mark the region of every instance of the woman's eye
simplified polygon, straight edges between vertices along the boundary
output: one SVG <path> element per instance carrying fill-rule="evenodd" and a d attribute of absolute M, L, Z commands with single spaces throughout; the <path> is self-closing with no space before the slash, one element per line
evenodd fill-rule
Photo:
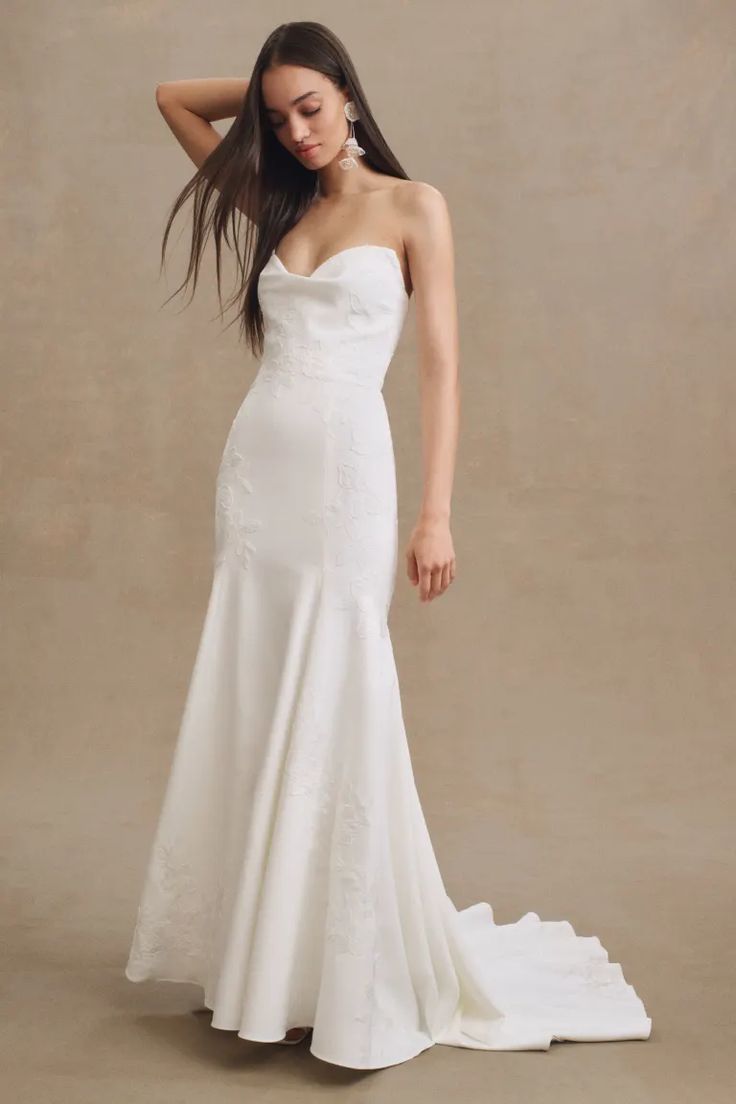
<path fill-rule="evenodd" d="M 312 116 L 317 114 L 321 109 L 319 107 L 311 111 L 304 111 L 303 114 L 308 116 Z M 271 124 L 273 129 L 278 129 L 283 125 L 283 121 L 279 121 L 281 122 Z"/>

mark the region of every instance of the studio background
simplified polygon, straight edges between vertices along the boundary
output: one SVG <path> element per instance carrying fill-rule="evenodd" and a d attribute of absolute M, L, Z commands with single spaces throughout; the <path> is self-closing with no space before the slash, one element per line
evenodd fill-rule
<path fill-rule="evenodd" d="M 257 369 L 228 314 L 220 320 L 210 246 L 196 295 L 163 302 L 184 277 L 192 204 L 177 219 L 165 274 L 157 272 L 165 215 L 194 169 L 155 108 L 157 82 L 195 76 L 248 76 L 265 35 L 286 19 L 315 19 L 333 28 L 350 50 L 378 124 L 410 176 L 438 186 L 449 203 L 455 238 L 463 403 L 452 520 L 459 575 L 443 598 L 424 606 L 406 578 L 403 551 L 422 493 L 414 300 L 385 388 L 398 466 L 401 553 L 390 622 L 416 779 L 448 892 L 458 907 L 488 899 L 501 923 L 532 910 L 600 937 L 644 1000 L 655 1027 L 646 1044 L 558 1045 L 546 1056 L 436 1049 L 371 1081 L 375 1099 L 442 1099 L 452 1090 L 480 1102 L 492 1080 L 498 1100 L 726 1102 L 732 1046 L 732 859 L 734 602 L 734 366 L 736 12 L 729 0 L 584 0 L 277 4 L 10 2 L 4 15 L 4 279 L 3 528 L 4 712 L 2 806 L 7 1001 L 2 1058 L 14 1100 L 131 1100 L 239 1100 L 248 1087 L 316 1096 L 332 1083 L 358 1095 L 363 1077 L 215 1031 L 186 1011 L 199 1005 L 195 986 L 131 986 L 122 973 L 148 850 L 176 737 L 211 580 L 215 476 L 227 428 Z"/>

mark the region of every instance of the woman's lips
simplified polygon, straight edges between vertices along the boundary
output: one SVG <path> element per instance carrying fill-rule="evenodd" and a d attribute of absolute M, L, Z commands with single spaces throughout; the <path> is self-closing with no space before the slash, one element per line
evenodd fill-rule
<path fill-rule="evenodd" d="M 309 156 L 316 152 L 319 147 L 319 144 L 315 144 L 299 151 L 303 156 Z"/>

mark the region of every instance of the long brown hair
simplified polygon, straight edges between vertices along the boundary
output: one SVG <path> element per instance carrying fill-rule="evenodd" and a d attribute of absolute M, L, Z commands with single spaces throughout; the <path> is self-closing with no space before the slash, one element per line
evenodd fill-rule
<path fill-rule="evenodd" d="M 229 224 L 241 282 L 226 307 L 240 299 L 241 330 L 256 357 L 263 353 L 263 319 L 257 292 L 259 275 L 279 241 L 299 220 L 317 194 L 318 173 L 301 165 L 280 143 L 270 127 L 264 108 L 261 86 L 264 69 L 285 63 L 319 71 L 347 92 L 356 105 L 359 119 L 355 124 L 355 136 L 365 151 L 365 162 L 379 172 L 403 179 L 410 179 L 387 144 L 373 116 L 353 64 L 341 40 L 323 24 L 310 21 L 282 23 L 267 38 L 258 55 L 241 108 L 226 134 L 177 197 L 168 216 L 161 249 L 161 268 L 164 264 L 166 247 L 173 220 L 190 194 L 194 194 L 191 248 L 186 278 L 169 298 L 181 291 L 193 277 L 192 297 L 196 288 L 202 254 L 208 234 L 212 231 L 215 245 L 218 298 L 222 312 L 221 269 L 222 241 L 230 247 Z M 248 218 L 242 254 L 239 232 L 243 210 L 254 213 L 253 219 Z"/>

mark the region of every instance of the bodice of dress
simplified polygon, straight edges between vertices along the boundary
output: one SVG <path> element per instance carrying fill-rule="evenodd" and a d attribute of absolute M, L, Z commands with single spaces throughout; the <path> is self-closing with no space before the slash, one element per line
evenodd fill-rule
<path fill-rule="evenodd" d="M 259 275 L 258 291 L 264 322 L 264 344 L 261 369 L 269 373 L 301 374 L 315 380 L 351 383 L 380 390 L 401 333 L 409 303 L 398 254 L 389 247 L 377 245 L 359 245 L 342 250 L 328 258 L 308 276 L 290 273 L 274 251 Z"/>

